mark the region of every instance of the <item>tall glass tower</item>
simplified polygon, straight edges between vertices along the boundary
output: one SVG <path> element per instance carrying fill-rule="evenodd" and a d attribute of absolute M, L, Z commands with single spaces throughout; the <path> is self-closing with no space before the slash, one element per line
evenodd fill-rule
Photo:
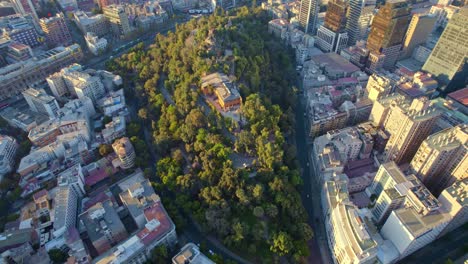
<path fill-rule="evenodd" d="M 315 35 L 316 31 L 316 27 L 318 16 L 319 6 L 320 0 L 301 0 L 300 12 L 299 17 L 299 23 L 305 33 L 309 33 L 313 35 Z"/>

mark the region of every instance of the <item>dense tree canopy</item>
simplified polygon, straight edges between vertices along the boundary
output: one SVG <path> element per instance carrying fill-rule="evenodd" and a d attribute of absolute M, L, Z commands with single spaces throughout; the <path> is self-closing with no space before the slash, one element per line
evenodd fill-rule
<path fill-rule="evenodd" d="M 174 205 L 201 224 L 205 231 L 215 235 L 227 246 L 236 251 L 249 254 L 249 258 L 270 262 L 275 258 L 286 255 L 297 261 L 308 254 L 306 242 L 313 234 L 307 223 L 307 216 L 301 202 L 297 188 L 301 181 L 295 163 L 295 150 L 283 136 L 294 131 L 294 93 L 292 87 L 294 79 L 293 58 L 292 51 L 267 32 L 268 15 L 259 9 L 253 10 L 243 7 L 225 15 L 219 10 L 213 15 L 192 20 L 164 36 L 159 34 L 147 51 L 143 46 L 137 46 L 129 52 L 109 63 L 109 69 L 122 75 L 126 83 L 126 92 L 135 95 L 141 103 L 138 115 L 152 131 L 153 143 L 160 158 L 156 165 L 156 176 L 151 178 L 162 196 L 175 195 L 174 201 L 168 201 L 171 215 L 177 213 Z M 226 128 L 230 122 L 215 111 L 202 106 L 202 98 L 199 90 L 201 77 L 216 71 L 228 73 L 236 80 L 244 101 L 241 114 L 244 121 L 232 141 L 232 136 Z M 254 168 L 235 167 L 232 158 L 233 154 L 254 158 Z M 231 51 L 233 56 L 226 55 Z"/>

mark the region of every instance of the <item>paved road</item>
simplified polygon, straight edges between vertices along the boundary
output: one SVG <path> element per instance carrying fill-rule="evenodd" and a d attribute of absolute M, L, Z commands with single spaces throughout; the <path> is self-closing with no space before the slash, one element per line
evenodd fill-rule
<path fill-rule="evenodd" d="M 302 92 L 298 96 L 296 111 L 296 140 L 297 156 L 303 169 L 303 173 L 302 178 L 304 183 L 302 193 L 302 201 L 309 215 L 309 223 L 312 227 L 314 231 L 314 240 L 309 243 L 311 254 L 308 260 L 308 263 L 320 263 L 325 264 L 332 263 L 329 251 L 323 218 L 321 217 L 320 200 L 320 188 L 315 180 L 314 174 L 312 169 L 309 151 L 311 147 L 308 143 L 308 137 L 306 131 L 306 121 L 304 116 L 305 108 L 305 104 Z M 298 81 L 298 86 L 302 91 L 302 86 L 300 81 Z"/>

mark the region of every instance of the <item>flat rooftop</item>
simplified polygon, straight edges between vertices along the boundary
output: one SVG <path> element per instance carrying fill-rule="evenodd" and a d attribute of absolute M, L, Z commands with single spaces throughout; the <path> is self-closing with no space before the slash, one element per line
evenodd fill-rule
<path fill-rule="evenodd" d="M 468 107 L 468 87 L 463 89 L 462 89 L 448 94 L 447 96 L 455 101 L 456 101 L 465 106 Z"/>

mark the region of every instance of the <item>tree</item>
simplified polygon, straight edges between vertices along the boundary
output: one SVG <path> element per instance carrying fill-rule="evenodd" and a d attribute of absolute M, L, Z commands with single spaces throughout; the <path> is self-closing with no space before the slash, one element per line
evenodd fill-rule
<path fill-rule="evenodd" d="M 271 243 L 270 248 L 270 250 L 276 253 L 281 256 L 288 254 L 291 250 L 293 246 L 292 240 L 290 236 L 285 232 L 279 232 L 274 234 L 273 234 Z"/>
<path fill-rule="evenodd" d="M 151 251 L 151 255 L 149 263 L 156 264 L 164 264 L 169 263 L 169 260 L 168 256 L 169 256 L 167 247 L 165 246 L 167 245 L 161 245 L 156 247 Z"/>
<path fill-rule="evenodd" d="M 146 108 L 140 108 L 138 112 L 138 115 L 141 119 L 146 121 L 148 117 L 148 114 Z"/>
<path fill-rule="evenodd" d="M 260 218 L 264 216 L 264 209 L 262 207 L 258 206 L 256 207 L 254 207 L 253 213 L 256 217 Z"/>
<path fill-rule="evenodd" d="M 66 262 L 68 258 L 68 255 L 61 250 L 59 249 L 54 248 L 49 251 L 48 252 L 49 257 L 53 263 L 58 264 L 60 264 Z"/>
<path fill-rule="evenodd" d="M 112 153 L 113 150 L 111 145 L 107 144 L 101 144 L 99 147 L 99 155 L 100 153 L 101 157 L 104 157 L 111 153 Z"/>

